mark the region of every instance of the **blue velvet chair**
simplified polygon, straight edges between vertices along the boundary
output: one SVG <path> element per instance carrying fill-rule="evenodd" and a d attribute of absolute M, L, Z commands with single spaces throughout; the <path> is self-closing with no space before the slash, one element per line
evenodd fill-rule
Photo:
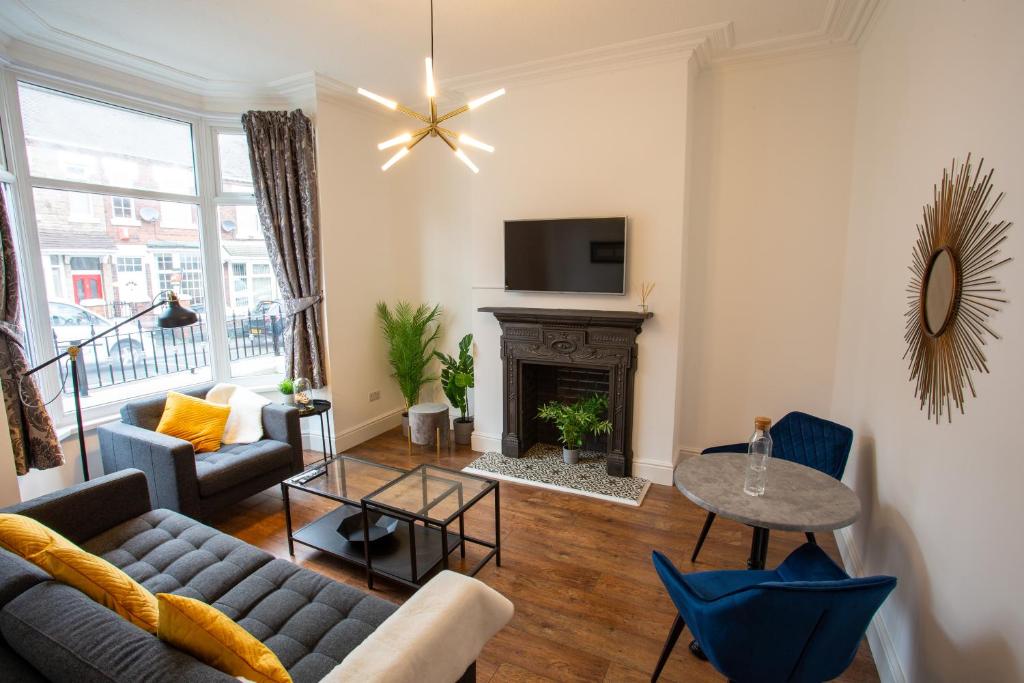
<path fill-rule="evenodd" d="M 816 469 L 837 479 L 842 478 L 852 444 L 853 432 L 848 427 L 801 412 L 794 411 L 787 414 L 769 430 L 773 443 L 773 457 L 791 461 Z M 691 557 L 691 561 L 695 563 L 716 515 L 709 511 Z M 748 448 L 747 442 L 706 448 L 701 454 L 729 452 L 746 453 Z M 815 543 L 814 533 L 807 532 L 806 537 L 809 542 Z"/>
<path fill-rule="evenodd" d="M 683 575 L 661 552 L 653 551 L 653 563 L 678 612 L 651 681 L 656 681 L 684 627 L 688 627 L 712 665 L 732 682 L 820 682 L 837 678 L 850 664 L 871 619 L 896 584 L 895 577 L 877 576 L 857 579 L 851 578 L 817 546 L 808 542 L 796 550 L 775 570 L 739 570 L 702 572 Z"/>

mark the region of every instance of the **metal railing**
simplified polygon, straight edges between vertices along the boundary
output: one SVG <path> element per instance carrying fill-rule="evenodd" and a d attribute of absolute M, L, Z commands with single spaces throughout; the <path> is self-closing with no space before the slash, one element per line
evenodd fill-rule
<path fill-rule="evenodd" d="M 196 324 L 184 328 L 169 329 L 144 327 L 141 320 L 134 325 L 116 331 L 82 348 L 78 363 L 81 394 L 88 397 L 90 389 L 99 389 L 184 372 L 195 372 L 210 365 L 211 355 L 208 345 L 208 325 L 201 316 Z M 229 317 L 226 324 L 229 357 L 231 361 L 261 357 L 282 355 L 284 351 L 283 324 L 281 316 L 250 313 Z M 59 339 L 55 329 L 54 341 L 58 354 L 81 340 Z M 103 330 L 90 328 L 87 338 Z M 64 392 L 71 394 L 69 381 Z"/>

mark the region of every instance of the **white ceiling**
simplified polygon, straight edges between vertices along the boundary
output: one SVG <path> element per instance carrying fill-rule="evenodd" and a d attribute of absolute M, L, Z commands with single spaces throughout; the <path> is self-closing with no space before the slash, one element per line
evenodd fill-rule
<path fill-rule="evenodd" d="M 95 55 L 105 50 L 123 64 L 136 60 L 148 67 L 174 71 L 184 80 L 263 84 L 313 71 L 349 84 L 364 84 L 381 92 L 403 92 L 421 78 L 422 58 L 429 53 L 429 0 L 70 0 L 3 0 L 0 4 L 0 28 L 13 39 L 37 46 L 59 45 Z M 435 71 L 442 80 L 672 32 L 731 23 L 735 48 L 779 44 L 825 34 L 836 15 L 860 11 L 874 0 L 435 0 Z"/>

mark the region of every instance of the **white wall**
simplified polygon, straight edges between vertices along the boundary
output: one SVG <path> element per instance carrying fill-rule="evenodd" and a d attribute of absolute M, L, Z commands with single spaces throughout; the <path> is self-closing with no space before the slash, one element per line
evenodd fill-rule
<path fill-rule="evenodd" d="M 473 330 L 477 341 L 475 449 L 499 450 L 502 427 L 502 390 L 498 324 L 492 315 L 474 312 L 480 306 L 506 306 L 638 310 L 640 281 L 658 282 L 650 303 L 654 316 L 640 334 L 633 437 L 634 474 L 670 484 L 674 450 L 672 426 L 676 412 L 676 372 L 680 324 L 679 301 L 681 288 L 688 63 L 682 59 L 540 83 L 511 84 L 508 96 L 474 112 L 472 131 L 498 148 L 494 157 L 477 154 L 482 172 L 472 179 L 471 225 L 473 280 Z M 511 219 L 628 215 L 629 219 L 627 296 L 504 293 L 503 220 Z"/>
<path fill-rule="evenodd" d="M 715 69 L 700 76 L 696 93 L 694 161 L 686 264 L 684 340 L 680 346 L 682 370 L 679 446 L 686 452 L 747 439 L 755 414 L 779 417 L 794 409 L 827 416 L 830 408 L 844 259 L 856 86 L 856 54 L 845 52 Z"/>
<path fill-rule="evenodd" d="M 386 174 L 379 171 L 382 160 L 375 143 L 394 136 L 396 126 L 405 125 L 398 119 L 391 120 L 349 103 L 331 98 L 317 99 L 317 144 L 324 275 L 326 338 L 329 360 L 329 386 L 334 404 L 335 437 L 339 448 L 346 449 L 398 423 L 404 402 L 387 366 L 385 345 L 378 330 L 374 306 L 379 299 L 391 303 L 400 298 L 415 300 L 419 297 L 421 264 L 414 231 L 407 218 L 409 198 L 404 195 L 405 181 L 397 168 Z M 370 392 L 381 391 L 381 400 L 369 402 Z"/>
<path fill-rule="evenodd" d="M 884 573 L 897 576 L 900 583 L 881 610 L 881 639 L 891 639 L 893 662 L 875 654 L 882 674 L 913 681 L 1007 681 L 1024 679 L 1024 600 L 1018 571 L 1024 559 L 1022 536 L 1024 463 L 1020 443 L 1020 391 L 1024 381 L 1021 341 L 1024 336 L 1024 264 L 1019 223 L 1024 216 L 1024 136 L 1021 131 L 1021 111 L 1024 106 L 1024 4 L 1014 1 L 906 0 L 887 4 L 863 46 L 844 289 L 833 402 L 833 418 L 852 426 L 857 438 L 846 479 L 862 499 L 863 515 L 846 536 L 850 561 L 864 574 Z M 1008 193 L 995 216 L 1017 222 L 1004 249 L 1015 260 L 996 271 L 1011 302 L 991 323 L 1003 338 L 986 346 L 992 374 L 975 377 L 978 394 L 950 424 L 931 424 L 919 410 L 903 355 L 905 290 L 916 225 L 945 166 L 971 151 L 995 170 L 996 189 Z"/>

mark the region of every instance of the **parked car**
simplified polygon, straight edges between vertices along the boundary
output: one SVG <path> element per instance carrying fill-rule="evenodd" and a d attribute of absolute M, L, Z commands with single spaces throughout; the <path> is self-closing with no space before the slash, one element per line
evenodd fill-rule
<path fill-rule="evenodd" d="M 245 319 L 251 337 L 259 337 L 265 335 L 269 335 L 280 338 L 283 333 L 283 316 L 280 304 L 275 301 L 261 301 L 256 306 L 249 317 Z"/>
<path fill-rule="evenodd" d="M 52 328 L 59 350 L 63 351 L 69 346 L 87 339 L 116 325 L 121 319 L 110 319 L 92 312 L 81 306 L 70 302 L 49 301 L 49 310 Z M 128 368 L 150 357 L 152 353 L 152 343 L 147 339 L 148 335 L 139 333 L 137 329 L 126 326 L 120 334 L 113 334 L 102 337 L 83 349 L 83 357 L 86 364 L 111 365 Z"/>

